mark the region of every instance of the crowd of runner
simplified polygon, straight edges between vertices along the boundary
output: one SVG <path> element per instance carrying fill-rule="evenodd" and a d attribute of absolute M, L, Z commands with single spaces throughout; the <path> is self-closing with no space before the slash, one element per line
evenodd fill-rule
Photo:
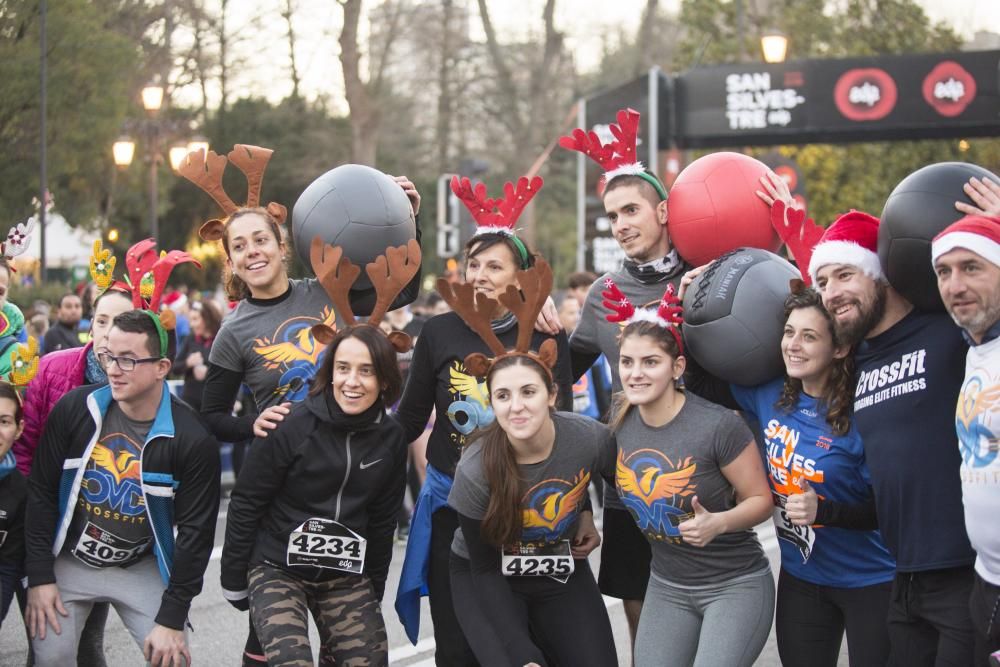
<path fill-rule="evenodd" d="M 575 274 L 556 295 L 551 266 L 513 231 L 521 204 L 498 216 L 466 179 L 451 184 L 479 225 L 463 251 L 460 275 L 436 283 L 441 314 L 410 316 L 421 283 L 419 239 L 383 252 L 366 288 L 354 283 L 364 268 L 321 239 L 311 241 L 313 279 L 288 278 L 284 206 L 259 202 L 266 149 L 243 147 L 229 158 L 249 179 L 247 203 L 239 207 L 205 181 L 195 181 L 222 205 L 224 216 L 201 227 L 201 238 L 221 241 L 226 257 L 225 306 L 167 287 L 171 268 L 192 258 L 142 241 L 128 251 L 120 280 L 109 253 L 96 243 L 92 291 L 63 296 L 36 361 L 23 341 L 31 324 L 6 297 L 11 271 L 0 265 L 0 373 L 12 380 L 0 387 L 0 621 L 18 600 L 36 665 L 103 664 L 104 624 L 112 606 L 151 665 L 191 665 L 186 622 L 212 553 L 220 500 L 219 443 L 249 443 L 230 499 L 221 564 L 222 593 L 249 617 L 246 641 L 232 656 L 245 665 L 312 665 L 309 615 L 319 631 L 321 664 L 388 665 L 384 595 L 398 522 L 410 530 L 394 609 L 412 642 L 419 634 L 421 596 L 429 596 L 438 666 L 616 665 L 617 652 L 603 595 L 623 600 L 634 665 L 752 665 L 774 627 L 782 665 L 836 665 L 845 635 L 851 665 L 990 665 L 1000 643 L 1000 418 L 1000 184 L 972 179 L 960 219 L 934 239 L 931 258 L 946 312 L 921 312 L 889 284 L 877 257 L 878 218 L 852 210 L 828 225 L 784 302 L 783 375 L 758 386 L 739 386 L 709 375 L 689 353 L 681 332 L 683 294 L 707 267 L 693 267 L 672 247 L 667 225 L 667 188 L 637 163 L 607 174 L 602 197 L 613 235 L 626 258 L 621 268 L 599 277 Z M 753 527 L 773 520 L 782 558 L 777 581 Z M 757 193 L 768 206 L 795 207 L 785 182 L 769 173 Z M 513 183 L 505 195 L 530 200 L 543 185 L 538 178 Z M 420 196 L 410 179 L 396 177 L 419 221 Z M 599 573 L 592 572 L 587 555 L 602 545 Z M 184 379 L 179 396 L 169 391 L 168 376 Z M 403 508 L 408 482 L 415 501 L 411 516 Z M 603 509 L 598 531 L 590 485 Z"/>

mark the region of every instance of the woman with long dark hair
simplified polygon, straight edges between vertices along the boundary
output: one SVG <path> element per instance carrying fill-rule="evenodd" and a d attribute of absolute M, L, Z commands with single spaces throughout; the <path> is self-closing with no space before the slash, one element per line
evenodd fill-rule
<path fill-rule="evenodd" d="M 607 427 L 596 420 L 566 412 L 554 412 L 556 389 L 549 369 L 527 353 L 499 357 L 485 377 L 496 422 L 477 434 L 460 459 L 448 501 L 460 517 L 451 552 L 451 584 L 455 610 L 466 637 L 481 665 L 546 664 L 546 656 L 557 665 L 616 665 L 617 659 L 608 615 L 585 554 L 576 552 L 577 529 L 591 478 L 598 474 L 601 452 L 615 446 Z"/>
<path fill-rule="evenodd" d="M 413 513 L 405 560 L 395 607 L 411 641 L 417 643 L 421 595 L 429 595 L 436 645 L 435 660 L 443 667 L 474 665 L 476 660 L 455 615 L 450 588 L 450 557 L 452 540 L 458 525 L 458 515 L 446 502 L 460 453 L 475 429 L 487 427 L 494 419 L 482 375 L 467 367 L 464 361 L 469 354 L 490 352 L 488 345 L 458 314 L 451 312 L 433 317 L 424 324 L 414 349 L 407 384 L 397 412 L 409 442 L 422 434 L 433 409 L 437 415 L 427 444 L 427 477 Z M 474 191 L 468 180 L 454 180 L 451 187 L 472 212 L 480 228 L 464 248 L 464 280 L 455 288 L 489 298 L 492 310 L 479 313 L 504 350 L 523 337 L 533 350 L 549 340 L 558 347 L 558 359 L 553 373 L 558 389 L 557 405 L 562 409 L 572 410 L 571 378 L 566 334 L 550 335 L 519 327 L 514 313 L 497 301 L 500 295 L 525 289 L 518 278 L 535 266 L 537 257 L 512 229 L 521 210 L 541 187 L 541 179 L 520 179 L 516 187 L 510 183 L 504 200 L 487 200 L 484 186 Z M 439 290 L 451 290 L 451 284 L 439 281 Z"/>
<path fill-rule="evenodd" d="M 781 570 L 778 582 L 776 624 L 778 651 L 784 665 L 836 666 L 845 629 L 851 665 L 884 665 L 890 656 L 886 622 L 895 564 L 878 531 L 873 495 L 862 442 L 851 420 L 855 386 L 852 350 L 838 339 L 833 322 L 818 292 L 795 280 L 792 292 L 785 302 L 785 322 L 781 345 L 787 376 L 756 387 L 731 387 L 738 405 L 760 423 L 766 465 L 774 501 L 773 516 L 781 551 Z"/>

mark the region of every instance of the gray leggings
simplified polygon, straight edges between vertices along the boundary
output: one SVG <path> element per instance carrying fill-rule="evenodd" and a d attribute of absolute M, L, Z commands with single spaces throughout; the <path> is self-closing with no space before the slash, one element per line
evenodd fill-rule
<path fill-rule="evenodd" d="M 775 604 L 775 588 L 770 568 L 758 574 L 745 576 L 716 585 L 683 588 L 672 584 L 651 573 L 635 642 L 635 667 L 674 666 L 715 667 L 721 665 L 729 667 L 751 666 L 762 650 L 769 635 Z"/>

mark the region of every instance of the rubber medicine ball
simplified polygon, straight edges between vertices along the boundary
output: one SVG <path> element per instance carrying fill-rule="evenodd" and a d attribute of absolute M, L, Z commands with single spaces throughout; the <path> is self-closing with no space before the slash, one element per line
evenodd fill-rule
<path fill-rule="evenodd" d="M 686 167 L 678 176 L 671 188 L 668 200 L 668 228 L 672 244 L 683 258 L 695 266 L 703 265 L 738 247 L 754 247 L 776 252 L 782 243 L 771 224 L 769 207 L 754 193 L 761 187 L 759 180 L 769 169 L 765 164 L 749 156 L 731 152 L 718 152 L 701 157 Z"/>
<path fill-rule="evenodd" d="M 295 203 L 292 213 L 292 236 L 297 253 L 306 266 L 310 266 L 310 245 L 314 237 L 320 236 L 325 242 L 342 247 L 346 257 L 363 269 L 354 287 L 361 289 L 372 286 L 363 267 L 385 251 L 386 247 L 403 245 L 415 238 L 416 228 L 409 200 L 400 186 L 389 176 L 366 165 L 348 164 L 336 167 L 317 178 L 306 188 Z"/>
<path fill-rule="evenodd" d="M 946 162 L 929 165 L 914 172 L 901 181 L 891 193 L 883 209 L 878 234 L 878 254 L 883 271 L 892 286 L 915 306 L 923 310 L 944 310 L 931 261 L 931 244 L 934 237 L 948 226 L 965 215 L 954 207 L 956 200 L 974 204 L 964 192 L 963 187 L 971 177 L 989 178 L 995 182 L 1000 182 L 996 175 L 974 164 L 959 162 Z"/>
<path fill-rule="evenodd" d="M 687 289 L 684 299 L 684 321 L 682 329 L 688 352 L 709 373 L 727 382 L 749 386 L 761 384 L 780 376 L 785 370 L 779 346 L 784 328 L 784 302 L 790 291 L 789 280 L 801 277 L 799 271 L 784 259 L 768 251 L 754 248 L 741 248 L 726 254 L 711 264 Z"/>

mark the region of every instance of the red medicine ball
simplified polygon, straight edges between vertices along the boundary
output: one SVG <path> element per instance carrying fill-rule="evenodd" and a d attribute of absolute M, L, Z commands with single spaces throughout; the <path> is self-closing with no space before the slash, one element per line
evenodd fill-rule
<path fill-rule="evenodd" d="M 738 247 L 750 247 L 776 252 L 782 244 L 771 224 L 768 206 L 754 193 L 762 187 L 759 180 L 769 170 L 765 164 L 749 156 L 730 152 L 718 152 L 701 157 L 686 167 L 678 176 L 670 190 L 668 202 L 668 228 L 672 244 L 683 258 L 696 267 L 709 262 Z"/>

